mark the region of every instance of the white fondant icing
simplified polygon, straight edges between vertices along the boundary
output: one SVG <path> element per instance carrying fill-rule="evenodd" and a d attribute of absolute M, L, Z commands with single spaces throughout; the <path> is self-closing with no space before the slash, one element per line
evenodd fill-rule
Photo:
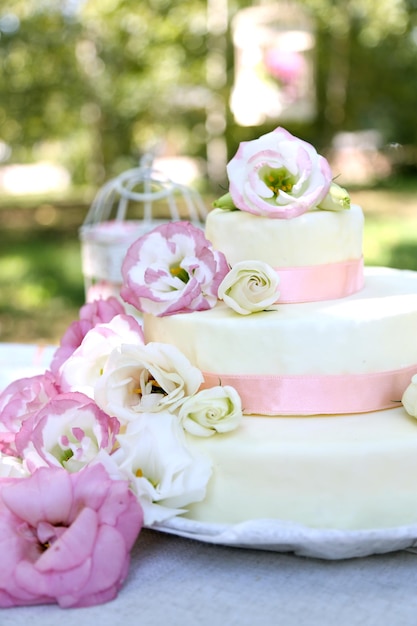
<path fill-rule="evenodd" d="M 357 529 L 388 528 L 417 522 L 417 423 L 401 408 L 365 414 L 309 418 L 297 417 L 279 418 L 257 417 L 244 417 L 242 426 L 232 433 L 205 439 L 189 436 L 187 440 L 192 449 L 209 456 L 214 466 L 205 501 L 191 505 L 186 516 L 192 519 L 221 523 L 238 523 L 246 520 L 267 518 L 285 520 L 319 528 Z"/>
<path fill-rule="evenodd" d="M 270 519 L 281 520 L 321 529 L 367 529 L 388 528 L 417 523 L 417 423 L 399 403 L 397 408 L 353 415 L 337 415 L 305 417 L 301 414 L 289 417 L 245 416 L 241 427 L 230 433 L 202 439 L 187 434 L 187 441 L 194 451 L 208 456 L 212 462 L 213 472 L 205 499 L 190 506 L 187 518 L 205 523 L 236 524 L 249 520 Z M 365 268 L 365 283 L 362 290 L 346 298 L 298 304 L 275 304 L 270 311 L 241 316 L 220 302 L 212 310 L 158 318 L 144 315 L 145 340 L 173 343 L 202 371 L 221 374 L 296 376 L 362 375 L 401 369 L 417 364 L 417 272 L 384 268 Z M 206 234 L 215 247 L 223 251 L 231 265 L 243 260 L 259 259 L 276 268 L 336 263 L 361 258 L 363 217 L 360 207 L 353 206 L 350 210 L 340 212 L 312 211 L 292 220 L 271 220 L 236 211 L 212 210 L 207 219 Z"/>
<path fill-rule="evenodd" d="M 172 343 L 180 349 L 192 363 L 204 372 L 230 374 L 298 375 L 307 374 L 358 374 L 393 370 L 417 364 L 417 272 L 384 268 L 365 268 L 365 288 L 350 297 L 337 300 L 312 303 L 275 305 L 273 310 L 242 317 L 221 302 L 212 310 L 157 318 L 144 315 L 145 340 Z"/>
<path fill-rule="evenodd" d="M 352 205 L 350 209 L 337 212 L 314 210 L 292 219 L 271 219 L 254 215 L 243 211 L 229 211 L 214 209 L 207 215 L 205 233 L 215 248 L 222 251 L 232 266 L 239 261 L 257 259 L 265 262 L 275 268 L 284 267 L 317 265 L 362 258 L 362 240 L 364 219 L 362 209 L 357 205 Z"/>

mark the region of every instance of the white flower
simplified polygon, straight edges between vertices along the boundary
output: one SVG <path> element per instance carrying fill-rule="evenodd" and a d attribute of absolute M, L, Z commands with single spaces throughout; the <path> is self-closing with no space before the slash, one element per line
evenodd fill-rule
<path fill-rule="evenodd" d="M 224 433 L 234 430 L 239 424 L 242 418 L 242 410 L 240 397 L 236 390 L 230 386 L 218 386 L 202 390 L 193 396 L 187 398 L 180 408 L 179 413 L 179 420 L 185 430 L 193 435 L 206 437 L 214 435 L 216 433 Z"/>
<path fill-rule="evenodd" d="M 59 380 L 62 391 L 79 391 L 92 398 L 94 394 L 94 387 L 102 374 L 110 354 L 115 348 L 123 343 L 138 345 L 143 345 L 144 341 L 142 328 L 132 316 L 126 315 L 116 315 L 109 323 L 99 324 L 87 332 L 81 344 L 61 366 L 59 373 Z"/>
<path fill-rule="evenodd" d="M 402 397 L 402 402 L 405 409 L 410 416 L 417 417 L 417 375 L 414 375 L 411 380 L 411 382 L 405 391 Z"/>
<path fill-rule="evenodd" d="M 185 511 L 184 507 L 190 503 L 202 500 L 205 496 L 206 486 L 211 474 L 211 465 L 206 457 L 195 457 L 186 446 L 184 434 L 176 416 L 166 411 L 157 414 L 142 413 L 135 422 L 129 423 L 124 434 L 117 436 L 120 447 L 112 457 L 129 480 L 143 509 L 145 525 L 149 525 L 166 520 Z"/>
<path fill-rule="evenodd" d="M 278 300 L 279 294 L 278 288 L 279 282 L 279 278 L 277 272 L 269 265 L 261 261 L 242 261 L 235 264 L 223 280 L 219 287 L 218 296 L 231 308 L 240 314 L 245 315 L 255 312 L 264 310 Z"/>
<path fill-rule="evenodd" d="M 0 478 L 22 478 L 30 475 L 26 468 L 24 466 L 21 460 L 13 456 L 9 456 L 0 452 Z"/>
<path fill-rule="evenodd" d="M 111 354 L 103 374 L 96 386 L 95 393 L 95 399 L 98 404 L 107 414 L 115 416 L 123 423 L 137 419 L 138 413 L 145 412 L 155 412 L 163 410 L 175 411 L 187 396 L 194 394 L 198 389 L 203 381 L 203 376 L 199 369 L 193 366 L 183 354 L 176 347 L 163 343 L 151 342 L 143 346 L 122 345 Z"/>
<path fill-rule="evenodd" d="M 351 202 L 349 194 L 346 189 L 333 182 L 332 181 L 328 194 L 318 206 L 319 209 L 336 211 L 344 209 L 349 209 L 351 205 Z"/>

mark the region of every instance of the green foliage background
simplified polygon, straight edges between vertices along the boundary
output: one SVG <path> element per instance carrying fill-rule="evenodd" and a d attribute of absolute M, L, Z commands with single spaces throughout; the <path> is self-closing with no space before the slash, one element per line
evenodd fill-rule
<path fill-rule="evenodd" d="M 207 29 L 207 11 L 210 0 L 78 0 L 6 0 L 0 11 L 0 139 L 12 147 L 12 162 L 26 162 L 46 156 L 55 158 L 69 168 L 76 183 L 97 185 L 115 173 L 136 164 L 143 153 L 162 144 L 174 144 L 178 153 L 205 158 L 207 141 L 206 112 L 216 98 L 225 104 L 227 123 L 224 132 L 229 152 L 233 153 L 240 139 L 249 139 L 270 128 L 239 128 L 227 107 L 233 80 L 234 62 L 230 23 L 239 9 L 257 4 L 246 0 L 228 1 L 229 27 L 218 50 L 227 60 L 224 83 L 215 88 L 207 83 L 207 54 L 220 44 Z M 310 124 L 287 125 L 288 129 L 311 141 L 321 150 L 325 149 L 337 131 L 373 128 L 379 131 L 387 145 L 392 143 L 405 145 L 402 161 L 414 165 L 414 147 L 417 142 L 417 126 L 415 86 L 417 78 L 417 0 L 299 0 L 313 17 L 317 29 L 316 74 L 318 115 Z M 14 30 L 6 27 L 9 15 L 18 17 L 19 27 Z"/>
<path fill-rule="evenodd" d="M 230 158 L 240 141 L 252 139 L 273 126 L 241 128 L 236 123 L 228 106 L 235 72 L 231 25 L 238 10 L 262 3 L 243 0 L 115 0 L 4 0 L 0 7 L 0 149 L 9 146 L 11 151 L 6 163 L 31 163 L 45 158 L 68 167 L 75 187 L 68 198 L 24 198 L 19 201 L 0 197 L 0 341 L 57 341 L 84 301 L 78 233 L 94 191 L 112 176 L 137 164 L 141 156 L 150 150 L 173 146 L 176 153 L 205 160 L 208 140 L 207 112 L 213 105 L 225 107 L 225 126 L 223 133 Z M 417 117 L 416 113 L 417 55 L 417 0 L 298 0 L 310 13 L 316 26 L 316 62 L 317 116 L 307 124 L 284 124 L 292 132 L 312 142 L 320 152 L 326 152 L 336 132 L 375 129 L 381 134 L 385 152 L 395 156 L 395 179 L 376 189 L 354 190 L 353 199 L 363 204 L 366 220 L 364 249 L 366 263 L 417 269 Z M 228 10 L 228 29 L 219 35 L 208 30 L 207 8 L 223 4 Z M 224 59 L 225 73 L 217 85 L 207 80 L 208 55 L 215 53 Z M 206 177 L 205 200 L 218 195 L 218 184 Z"/>

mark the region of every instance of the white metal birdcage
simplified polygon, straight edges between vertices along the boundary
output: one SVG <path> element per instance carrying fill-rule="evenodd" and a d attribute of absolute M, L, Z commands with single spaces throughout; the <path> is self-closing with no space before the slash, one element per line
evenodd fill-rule
<path fill-rule="evenodd" d="M 134 241 L 160 224 L 183 219 L 203 228 L 207 211 L 199 192 L 189 187 L 175 182 L 153 167 L 152 157 L 145 154 L 138 168 L 131 169 L 108 181 L 98 192 L 80 229 L 82 268 L 85 284 L 86 300 L 91 301 L 101 297 L 118 296 L 122 282 L 121 267 L 128 248 Z"/>

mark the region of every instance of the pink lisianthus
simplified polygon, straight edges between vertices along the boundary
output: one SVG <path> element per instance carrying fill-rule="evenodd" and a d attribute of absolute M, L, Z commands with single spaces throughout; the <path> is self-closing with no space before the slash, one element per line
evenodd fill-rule
<path fill-rule="evenodd" d="M 54 377 L 48 370 L 45 373 L 31 377 L 19 379 L 10 383 L 0 395 L 0 451 L 13 455 L 17 454 L 15 449 L 14 442 L 16 434 L 20 429 L 23 422 L 38 412 L 49 400 L 57 395 L 58 391 Z"/>
<path fill-rule="evenodd" d="M 51 365 L 51 371 L 56 374 L 62 364 L 80 345 L 87 332 L 99 324 L 110 322 L 116 315 L 124 314 L 125 310 L 121 302 L 116 297 L 111 297 L 107 299 L 100 299 L 82 306 L 79 313 L 79 320 L 73 322 L 67 329 L 61 339 L 59 348 L 55 352 Z"/>
<path fill-rule="evenodd" d="M 273 218 L 293 218 L 315 208 L 326 197 L 331 185 L 332 176 L 329 164 L 325 158 L 318 154 L 312 145 L 295 137 L 283 128 L 279 127 L 273 131 L 251 141 L 241 143 L 236 154 L 226 166 L 230 183 L 229 192 L 235 206 L 239 209 L 258 215 Z"/>
<path fill-rule="evenodd" d="M 94 388 L 103 372 L 109 356 L 113 349 L 123 344 L 142 346 L 144 342 L 143 330 L 140 324 L 131 315 L 116 315 L 111 321 L 105 324 L 99 324 L 87 332 L 80 345 L 60 367 L 58 379 L 62 392 L 79 391 L 94 398 Z"/>
<path fill-rule="evenodd" d="M 46 465 L 55 466 L 61 465 L 70 472 L 75 472 L 94 460 L 100 450 L 104 450 L 109 453 L 113 451 L 120 425 L 117 419 L 106 414 L 97 406 L 95 402 L 83 394 L 74 392 L 60 395 L 53 399 L 33 416 L 25 421 L 15 439 L 15 445 L 19 456 L 23 459 L 25 467 L 32 473 L 38 468 Z"/>
<path fill-rule="evenodd" d="M 176 313 L 210 309 L 216 304 L 218 287 L 229 269 L 224 255 L 213 248 L 200 229 L 187 222 L 173 222 L 159 226 L 133 243 L 127 253 L 122 268 L 122 273 L 124 282 L 121 292 L 122 298 L 140 311 L 158 316 L 170 315 Z"/>
<path fill-rule="evenodd" d="M 130 552 L 143 524 L 142 510 L 127 481 L 115 481 L 110 479 L 103 466 L 95 465 L 72 475 L 61 468 L 40 468 L 30 478 L 0 478 L 0 543 L 1 549 L 0 586 L 0 607 L 5 607 L 57 603 L 62 607 L 85 607 L 107 602 L 115 598 L 127 576 L 130 560 Z"/>
<path fill-rule="evenodd" d="M 115 297 L 110 297 L 106 299 L 98 299 L 87 303 L 82 306 L 79 314 L 80 320 L 87 320 L 91 322 L 93 326 L 94 326 L 100 323 L 108 323 L 117 315 L 125 314 L 125 310 L 123 304 Z"/>

